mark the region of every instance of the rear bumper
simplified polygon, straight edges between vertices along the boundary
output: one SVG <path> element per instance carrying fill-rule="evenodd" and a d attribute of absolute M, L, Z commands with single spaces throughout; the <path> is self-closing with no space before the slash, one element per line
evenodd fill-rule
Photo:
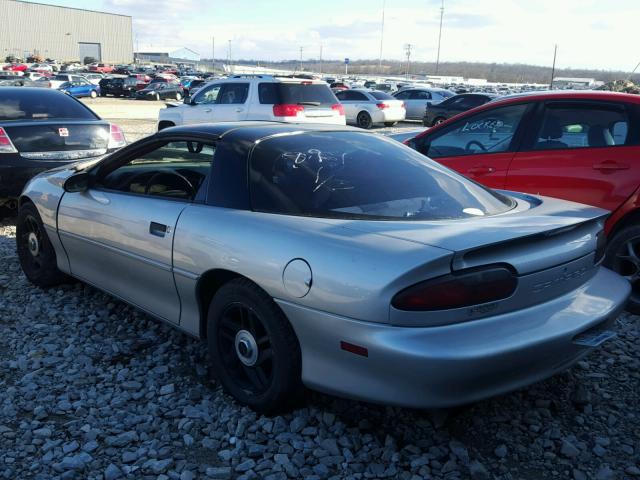
<path fill-rule="evenodd" d="M 377 110 L 372 117 L 373 122 L 376 123 L 395 122 L 405 120 L 406 112 L 404 109 L 386 109 L 384 110 Z"/>
<path fill-rule="evenodd" d="M 628 282 L 612 272 L 601 267 L 596 275 L 579 288 L 551 301 L 515 312 L 459 324 L 435 327 L 399 327 L 358 321 L 306 308 L 283 301 L 277 301 L 292 324 L 300 342 L 303 361 L 302 378 L 308 387 L 336 395 L 380 403 L 419 408 L 435 408 L 466 404 L 513 390 L 547 378 L 567 368 L 594 348 L 577 345 L 574 341 L 576 336 L 590 329 L 609 328 L 623 308 L 630 292 Z M 368 348 L 368 358 L 341 350 L 341 340 Z"/>

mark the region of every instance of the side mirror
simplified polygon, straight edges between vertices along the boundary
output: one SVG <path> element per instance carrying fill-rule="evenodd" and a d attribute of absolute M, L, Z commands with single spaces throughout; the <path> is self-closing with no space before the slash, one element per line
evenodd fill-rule
<path fill-rule="evenodd" d="M 69 193 L 80 192 L 86 192 L 89 188 L 90 180 L 90 176 L 88 172 L 80 172 L 73 175 L 66 179 L 63 185 L 64 191 Z"/>

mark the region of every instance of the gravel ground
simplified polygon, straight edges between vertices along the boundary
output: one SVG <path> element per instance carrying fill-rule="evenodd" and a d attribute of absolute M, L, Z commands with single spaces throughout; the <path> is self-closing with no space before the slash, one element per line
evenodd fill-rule
<path fill-rule="evenodd" d="M 15 228 L 7 221 L 0 223 L 0 478 L 160 479 L 338 479 L 397 478 L 407 480 L 430 479 L 640 479 L 640 320 L 623 314 L 617 323 L 620 336 L 564 374 L 517 392 L 452 411 L 422 411 L 376 406 L 309 392 L 307 406 L 284 416 L 264 417 L 236 404 L 208 375 L 204 344 L 164 325 L 94 289 L 78 283 L 44 291 L 30 285 L 21 272 L 15 252 Z"/>

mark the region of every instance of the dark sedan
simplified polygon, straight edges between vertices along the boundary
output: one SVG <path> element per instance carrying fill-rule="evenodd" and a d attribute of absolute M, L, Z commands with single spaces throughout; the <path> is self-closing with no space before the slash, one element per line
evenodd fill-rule
<path fill-rule="evenodd" d="M 142 100 L 161 100 L 170 99 L 181 100 L 183 97 L 183 89 L 179 82 L 166 82 L 154 80 L 143 89 L 137 92 L 136 98 Z"/>
<path fill-rule="evenodd" d="M 124 135 L 118 126 L 104 121 L 78 100 L 57 90 L 40 88 L 5 87 L 0 89 L 0 207 L 16 208 L 17 199 L 28 180 L 46 170 L 77 161 L 101 156 L 125 145 Z"/>
<path fill-rule="evenodd" d="M 436 125 L 458 114 L 484 104 L 498 97 L 497 95 L 485 93 L 462 93 L 449 98 L 437 104 L 428 106 L 423 119 L 423 124 L 428 127 Z"/>
<path fill-rule="evenodd" d="M 111 95 L 118 97 L 123 96 L 131 96 L 130 89 L 125 84 L 126 77 L 108 77 L 103 79 L 99 81 L 100 91 L 100 95 L 104 97 L 104 96 Z"/>

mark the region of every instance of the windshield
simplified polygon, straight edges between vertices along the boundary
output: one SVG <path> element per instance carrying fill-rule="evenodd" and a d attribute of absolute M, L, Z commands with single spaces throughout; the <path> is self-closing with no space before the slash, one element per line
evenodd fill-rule
<path fill-rule="evenodd" d="M 514 205 L 510 199 L 477 184 L 439 165 L 418 153 L 392 140 L 374 135 L 355 132 L 306 132 L 292 135 L 267 139 L 257 144 L 250 159 L 251 200 L 254 210 L 273 213 L 341 218 L 393 219 L 418 220 L 454 219 L 497 214 L 508 210 Z"/>
<path fill-rule="evenodd" d="M 369 93 L 377 100 L 396 100 L 396 98 L 384 92 L 374 91 L 370 92 Z"/>

